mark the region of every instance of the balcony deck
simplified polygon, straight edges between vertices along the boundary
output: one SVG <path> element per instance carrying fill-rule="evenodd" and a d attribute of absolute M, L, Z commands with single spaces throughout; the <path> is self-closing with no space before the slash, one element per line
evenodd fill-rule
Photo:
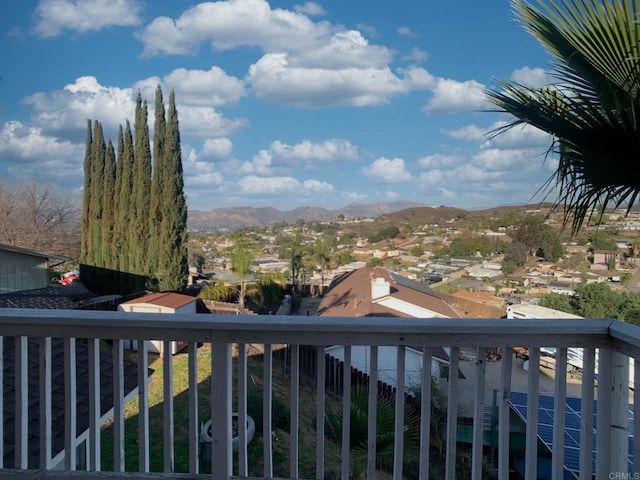
<path fill-rule="evenodd" d="M 578 472 L 581 478 L 610 478 L 611 473 L 622 476 L 640 470 L 633 458 L 640 458 L 640 442 L 630 442 L 629 435 L 640 430 L 640 399 L 633 399 L 630 422 L 629 356 L 634 359 L 636 383 L 640 368 L 640 328 L 616 321 L 600 319 L 529 320 L 477 319 L 337 318 L 304 316 L 247 316 L 175 315 L 66 310 L 0 309 L 0 337 L 15 337 L 15 371 L 8 376 L 3 354 L 1 373 L 14 380 L 14 411 L 5 411 L 6 391 L 0 394 L 3 416 L 0 449 L 0 476 L 40 478 L 206 478 L 223 479 L 248 476 L 248 453 L 245 447 L 232 454 L 232 412 L 238 412 L 240 426 L 247 423 L 247 345 L 258 344 L 263 348 L 263 425 L 273 425 L 274 345 L 288 345 L 290 436 L 288 463 L 289 478 L 326 478 L 325 438 L 323 429 L 315 433 L 315 465 L 300 467 L 300 347 L 317 346 L 315 424 L 325 425 L 325 345 L 343 345 L 345 371 L 351 371 L 353 346 L 367 346 L 369 394 L 367 478 L 376 478 L 376 422 L 380 347 L 395 347 L 395 392 L 404 392 L 408 354 L 419 351 L 422 371 L 431 371 L 435 353 L 445 347 L 450 354 L 448 372 L 458 372 L 465 361 L 466 380 L 452 374 L 443 382 L 447 399 L 446 439 L 458 439 L 458 418 L 466 398 L 472 424 L 472 479 L 482 478 L 484 420 L 486 410 L 494 403 L 487 393 L 496 390 L 496 467 L 500 479 L 507 480 L 515 467 L 510 452 L 513 385 L 528 395 L 520 411 L 529 412 L 524 429 L 525 446 L 524 477 L 536 479 L 539 435 L 551 438 L 551 466 L 554 478 L 564 478 L 566 468 Z M 137 437 L 138 472 L 124 472 L 125 457 L 132 455 L 125 439 L 125 358 L 123 346 L 127 340 L 158 340 L 166 342 L 187 342 L 188 412 L 174 412 L 172 357 L 164 356 L 162 374 L 165 393 L 162 404 L 163 439 L 149 438 L 148 352 L 142 347 L 135 356 L 140 374 L 135 395 L 139 407 Z M 199 344 L 211 346 L 209 403 L 206 407 L 213 421 L 211 473 L 202 474 L 199 441 L 201 423 L 196 363 Z M 103 470 L 101 430 L 105 419 L 100 407 L 102 345 L 106 340 L 112 345 L 112 421 L 114 437 L 112 471 Z M 566 365 L 567 348 L 584 348 L 582 383 L 568 382 L 566 368 L 557 368 L 552 383 L 541 381 L 540 348 L 544 346 L 557 346 L 556 365 Z M 415 462 L 419 467 L 418 477 L 427 479 L 434 462 L 429 450 L 431 377 L 423 374 L 418 389 L 420 393 L 420 446 Z M 393 478 L 404 478 L 404 402 L 395 402 Z M 64 445 L 61 453 L 52 450 L 54 433 L 51 420 L 54 392 L 64 390 Z M 88 406 L 78 400 L 76 344 L 88 346 Z M 64 339 L 64 385 L 51 384 L 51 339 Z M 577 394 L 581 399 L 580 435 L 577 448 L 564 433 L 574 426 L 564 407 L 568 398 Z M 176 473 L 175 430 L 188 430 L 189 444 L 187 473 Z M 342 375 L 342 439 L 350 436 L 351 376 Z M 263 478 L 274 477 L 274 446 L 271 434 L 262 436 Z M 38 392 L 29 384 L 30 339 L 38 340 Z M 445 442 L 445 479 L 455 479 L 457 441 Z M 552 424 L 539 428 L 539 399 L 550 393 L 553 397 Z M 150 444 L 162 441 L 163 472 L 150 472 Z M 349 444 L 340 445 L 340 477 L 349 478 L 351 465 Z M 33 442 L 29 397 L 38 397 L 37 442 Z M 528 370 L 524 371 L 511 353 L 517 345 L 529 349 Z M 505 353 L 500 364 L 487 365 L 487 349 L 498 347 Z M 79 442 L 77 419 L 81 410 L 89 414 L 89 426 Z M 578 453 L 573 465 L 566 465 L 571 448 Z M 7 438 L 7 421 L 13 422 L 14 438 Z M 593 415 L 594 400 L 611 408 L 601 408 Z M 473 355 L 471 364 L 461 357 L 460 350 Z M 240 446 L 245 445 L 245 429 L 239 428 Z M 5 451 L 10 443 L 14 447 L 11 462 Z M 36 466 L 29 464 L 35 453 L 39 460 Z M 473 388 L 463 396 L 464 384 Z M 82 464 L 87 471 L 74 471 Z"/>

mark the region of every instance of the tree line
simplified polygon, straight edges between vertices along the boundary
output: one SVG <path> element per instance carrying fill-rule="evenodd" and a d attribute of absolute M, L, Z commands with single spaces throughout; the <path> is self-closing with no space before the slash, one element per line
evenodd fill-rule
<path fill-rule="evenodd" d="M 119 285 L 110 285 L 111 290 L 129 290 L 142 288 L 163 291 L 180 289 L 185 283 L 188 272 L 186 240 L 187 207 L 183 189 L 183 174 L 178 116 L 175 104 L 175 93 L 171 92 L 166 113 L 161 88 L 157 86 L 155 98 L 155 120 L 152 152 L 149 133 L 147 104 L 138 92 L 133 133 L 129 121 L 119 126 L 115 148 L 111 140 L 105 141 L 102 124 L 96 120 L 87 122 L 86 145 L 84 164 L 84 185 L 81 230 L 81 274 L 84 282 L 98 291 L 104 281 L 115 282 Z M 128 275 L 117 275 L 113 272 L 120 272 Z"/>

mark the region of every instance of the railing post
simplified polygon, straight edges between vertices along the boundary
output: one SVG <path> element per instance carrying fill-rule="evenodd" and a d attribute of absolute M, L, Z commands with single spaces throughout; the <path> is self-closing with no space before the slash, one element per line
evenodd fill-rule
<path fill-rule="evenodd" d="M 612 351 L 610 347 L 604 347 L 599 350 L 599 366 L 597 428 L 598 433 L 596 451 L 596 478 L 614 478 L 610 475 L 626 475 L 628 471 L 628 440 L 629 376 L 629 362 L 627 357 L 622 354 Z"/>
<path fill-rule="evenodd" d="M 211 417 L 212 421 L 211 448 L 211 469 L 212 479 L 217 480 L 228 479 L 232 473 L 232 363 L 231 346 L 224 335 L 218 333 L 214 336 L 211 331 L 212 344 L 211 367 Z"/>
<path fill-rule="evenodd" d="M 629 359 L 626 355 L 616 352 L 612 352 L 612 385 L 611 412 L 611 446 L 610 450 L 611 460 L 611 472 L 620 473 L 628 473 L 628 434 L 629 412 Z"/>

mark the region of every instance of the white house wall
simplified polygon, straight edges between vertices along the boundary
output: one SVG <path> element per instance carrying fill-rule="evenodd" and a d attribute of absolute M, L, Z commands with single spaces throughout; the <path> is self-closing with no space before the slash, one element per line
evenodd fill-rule
<path fill-rule="evenodd" d="M 378 349 L 378 379 L 386 384 L 396 387 L 397 346 L 380 346 Z M 422 352 L 407 347 L 405 358 L 405 386 L 408 391 L 413 386 L 420 386 L 422 377 Z M 368 374 L 370 370 L 370 347 L 366 346 L 352 346 L 351 353 L 351 361 L 352 367 L 364 373 Z M 344 362 L 344 346 L 332 346 L 326 348 L 324 352 Z M 440 365 L 445 362 L 440 359 L 433 358 L 431 364 L 431 375 L 439 378 L 440 372 Z"/>
<path fill-rule="evenodd" d="M 43 288 L 47 286 L 50 280 L 49 276 L 50 274 L 46 258 L 14 252 L 0 250 L 0 294 L 8 293 L 18 291 Z"/>

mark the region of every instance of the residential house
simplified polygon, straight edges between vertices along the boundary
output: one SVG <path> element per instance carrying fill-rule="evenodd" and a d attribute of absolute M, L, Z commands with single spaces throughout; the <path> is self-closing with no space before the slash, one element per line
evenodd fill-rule
<path fill-rule="evenodd" d="M 51 268 L 71 260 L 67 257 L 42 253 L 27 249 L 0 244 L 0 294 L 10 292 L 43 288 L 49 285 L 51 278 Z"/>
<path fill-rule="evenodd" d="M 196 306 L 197 298 L 191 296 L 170 292 L 150 294 L 122 303 L 118 307 L 119 311 L 134 313 L 164 313 L 168 314 L 187 313 L 196 313 Z M 164 342 L 156 340 L 150 340 L 148 348 L 148 352 L 155 353 L 164 354 Z M 179 342 L 171 342 L 169 355 L 173 355 L 177 353 L 185 347 L 187 343 Z M 131 340 L 125 341 L 125 348 L 133 350 L 137 350 L 137 341 Z"/>
<path fill-rule="evenodd" d="M 364 267 L 335 277 L 320 305 L 317 314 L 322 317 L 367 317 L 438 318 L 457 318 L 461 316 L 437 295 L 431 288 L 420 282 L 412 280 L 380 267 L 370 268 Z M 395 387 L 397 382 L 395 377 L 397 353 L 397 347 L 390 346 L 378 348 L 378 364 L 379 380 Z M 420 383 L 422 372 L 422 353 L 419 349 L 407 348 L 405 364 L 405 386 L 409 388 Z M 369 371 L 370 349 L 366 346 L 352 346 L 352 367 L 365 373 Z M 442 365 L 448 363 L 448 352 L 442 349 L 434 355 L 431 367 L 431 374 L 439 378 Z M 328 346 L 324 352 L 342 360 L 344 356 L 344 346 Z"/>

